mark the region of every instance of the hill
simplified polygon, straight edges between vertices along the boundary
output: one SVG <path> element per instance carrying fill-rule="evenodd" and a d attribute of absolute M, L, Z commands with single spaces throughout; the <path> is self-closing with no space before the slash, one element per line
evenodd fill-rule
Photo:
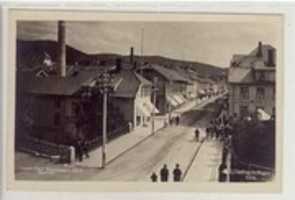
<path fill-rule="evenodd" d="M 53 41 L 29 41 L 17 40 L 17 66 L 22 67 L 33 68 L 42 64 L 44 59 L 46 55 L 49 55 L 52 61 L 56 62 L 58 53 L 57 46 L 57 42 Z M 211 78 L 222 77 L 225 75 L 225 69 L 221 68 L 211 65 L 203 63 L 188 61 L 178 60 L 161 56 L 142 56 L 134 55 L 134 61 L 138 63 L 148 63 L 161 65 L 165 67 L 175 69 L 173 70 L 189 73 L 193 71 L 201 77 Z M 67 56 L 66 60 L 68 65 L 73 65 L 74 63 L 78 63 L 81 65 L 110 64 L 115 64 L 116 58 L 121 58 L 123 62 L 129 62 L 130 57 L 127 55 L 111 54 L 87 54 L 72 47 L 67 45 L 66 52 L 67 50 Z"/>

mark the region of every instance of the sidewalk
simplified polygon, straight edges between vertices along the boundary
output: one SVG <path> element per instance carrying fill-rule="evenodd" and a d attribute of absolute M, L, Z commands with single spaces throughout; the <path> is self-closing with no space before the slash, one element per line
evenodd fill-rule
<path fill-rule="evenodd" d="M 106 148 L 106 161 L 107 165 L 109 163 L 124 153 L 137 145 L 142 142 L 151 135 L 151 123 L 149 123 L 149 125 L 145 127 L 138 127 L 136 128 L 131 132 L 121 136 L 107 143 Z M 102 154 L 102 148 L 100 147 L 89 153 L 90 157 L 90 158 L 85 159 L 81 162 L 76 162 L 75 166 L 90 168 L 96 167 L 100 167 L 101 166 Z M 164 127 L 164 120 L 160 118 L 156 118 L 155 121 L 155 131 L 157 131 Z"/>
<path fill-rule="evenodd" d="M 218 168 L 221 162 L 222 152 L 222 144 L 214 140 L 215 141 L 205 141 L 202 145 L 198 153 L 187 174 L 185 178 L 184 179 L 185 182 L 218 182 Z"/>
<path fill-rule="evenodd" d="M 196 99 L 192 100 L 188 102 L 187 102 L 178 108 L 171 112 L 174 113 L 182 114 L 188 111 L 197 106 L 201 106 L 202 107 L 213 102 L 217 99 L 225 95 L 226 94 L 221 94 L 216 96 L 215 96 L 211 98 L 207 98 L 202 100 Z"/>

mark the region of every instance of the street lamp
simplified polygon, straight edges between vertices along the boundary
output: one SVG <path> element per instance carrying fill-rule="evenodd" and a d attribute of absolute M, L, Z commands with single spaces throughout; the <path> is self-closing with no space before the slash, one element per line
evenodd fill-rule
<path fill-rule="evenodd" d="M 109 93 L 112 89 L 112 85 L 111 84 L 112 78 L 109 72 L 105 70 L 104 69 L 103 73 L 98 76 L 96 80 L 96 87 L 99 89 L 103 96 L 103 116 L 102 123 L 103 127 L 102 146 L 102 159 L 101 168 L 105 168 L 106 162 L 106 152 L 107 134 L 107 104 L 108 98 L 107 98 Z"/>
<path fill-rule="evenodd" d="M 103 129 L 102 136 L 102 152 L 101 150 L 102 155 L 101 168 L 105 168 L 106 162 L 106 153 L 107 133 L 107 110 L 108 94 L 113 90 L 112 85 L 112 77 L 110 73 L 106 70 L 103 71 L 103 72 L 98 75 L 95 79 L 95 83 L 93 87 L 88 87 L 87 89 L 82 95 L 83 98 L 89 98 L 93 95 L 91 94 L 94 93 L 100 92 L 103 96 L 103 112 L 102 125 Z"/>
<path fill-rule="evenodd" d="M 156 106 L 156 92 L 158 91 L 157 84 L 158 80 L 157 77 L 154 77 L 153 82 L 152 88 L 153 100 L 154 107 Z M 151 112 L 152 116 L 152 128 L 151 132 L 153 132 L 150 134 L 154 135 L 155 133 L 155 118 L 154 120 L 155 113 L 154 115 L 155 111 L 155 108 L 154 108 L 152 114 Z"/>

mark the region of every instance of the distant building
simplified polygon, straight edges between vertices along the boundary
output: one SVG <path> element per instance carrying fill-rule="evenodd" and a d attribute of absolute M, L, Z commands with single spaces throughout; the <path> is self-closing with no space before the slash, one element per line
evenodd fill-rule
<path fill-rule="evenodd" d="M 126 122 L 131 122 L 134 128 L 141 126 L 146 125 L 150 118 L 153 113 L 159 113 L 158 109 L 155 107 L 151 101 L 152 83 L 137 73 L 132 69 L 122 69 L 120 73 L 116 75 L 121 81 L 116 91 L 112 95 L 112 101 L 114 105 L 116 110 L 119 110 L 122 114 Z"/>
<path fill-rule="evenodd" d="M 250 54 L 246 55 L 234 55 L 232 59 L 230 68 L 228 72 L 229 98 L 229 110 L 231 114 L 235 113 L 239 116 L 243 117 L 252 115 L 258 112 L 259 116 L 268 119 L 275 114 L 275 87 L 276 61 L 276 49 L 270 45 L 265 45 L 259 42 L 258 47 L 253 50 Z"/>
<path fill-rule="evenodd" d="M 186 93 L 188 84 L 190 83 L 189 80 L 178 74 L 179 73 L 171 69 L 166 68 L 166 67 L 154 64 L 148 64 L 140 68 L 139 73 L 154 84 L 154 87 L 158 90 L 151 95 L 156 95 L 156 100 L 155 105 L 161 114 L 165 114 L 169 112 L 175 108 L 185 103 L 188 100 L 184 96 Z"/>

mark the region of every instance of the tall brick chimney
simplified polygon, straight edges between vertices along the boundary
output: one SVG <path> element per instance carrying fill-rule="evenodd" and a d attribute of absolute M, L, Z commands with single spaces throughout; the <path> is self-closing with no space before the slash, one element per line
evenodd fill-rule
<path fill-rule="evenodd" d="M 262 50 L 262 42 L 260 41 L 259 40 L 257 52 L 257 57 L 262 57 L 263 56 L 262 53 L 263 55 Z"/>
<path fill-rule="evenodd" d="M 66 75 L 66 31 L 65 22 L 63 21 L 58 21 L 58 75 L 62 77 L 65 77 Z"/>

